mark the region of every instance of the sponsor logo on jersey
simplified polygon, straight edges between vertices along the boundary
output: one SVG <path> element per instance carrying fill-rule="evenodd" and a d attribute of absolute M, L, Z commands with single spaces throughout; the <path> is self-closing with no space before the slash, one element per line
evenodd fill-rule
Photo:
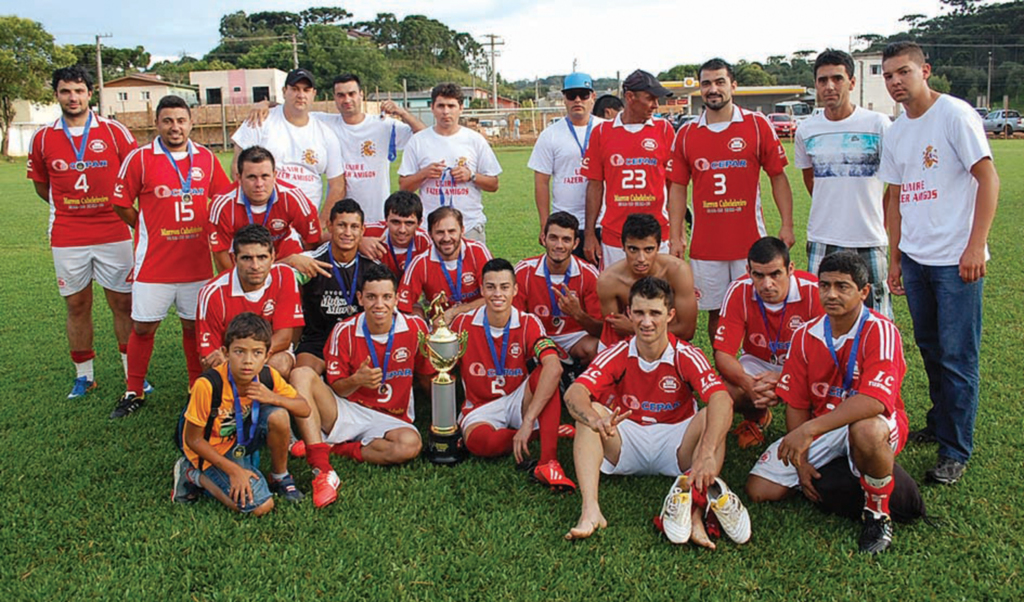
<path fill-rule="evenodd" d="M 747 142 L 743 138 L 739 137 L 735 137 L 728 142 L 727 146 L 731 151 L 736 152 L 740 152 L 744 150 L 747 146 Z"/>
<path fill-rule="evenodd" d="M 470 363 L 469 372 L 472 376 L 481 377 L 486 377 L 487 371 L 483 364 L 479 362 Z"/>
<path fill-rule="evenodd" d="M 790 329 L 795 331 L 797 329 L 803 324 L 802 318 L 799 316 L 792 316 L 788 323 L 788 326 Z"/>
<path fill-rule="evenodd" d="M 895 386 L 895 377 L 892 375 L 886 374 L 885 371 L 879 371 L 875 377 L 867 384 L 869 386 L 880 389 L 890 395 L 891 395 Z"/>
<path fill-rule="evenodd" d="M 337 373 L 339 368 L 339 362 L 337 361 L 331 361 L 328 365 L 328 372 L 331 373 Z"/>
<path fill-rule="evenodd" d="M 923 153 L 922 161 L 924 169 L 929 169 L 937 166 L 939 162 L 938 152 L 932 145 L 928 145 Z"/>
<path fill-rule="evenodd" d="M 102 153 L 108 148 L 104 140 L 96 139 L 89 142 L 89 149 L 94 152 L 98 153 Z"/>
<path fill-rule="evenodd" d="M 586 169 L 589 165 L 589 157 L 584 157 L 584 158 L 581 163 L 581 169 Z"/>
<path fill-rule="evenodd" d="M 665 376 L 659 383 L 659 388 L 663 391 L 667 393 L 673 393 L 678 391 L 680 387 L 680 381 L 674 377 L 670 376 Z"/>
<path fill-rule="evenodd" d="M 654 158 L 646 157 L 637 157 L 635 158 L 630 158 L 625 160 L 625 165 L 630 166 L 658 166 L 658 159 Z"/>
<path fill-rule="evenodd" d="M 551 314 L 549 308 L 545 305 L 538 305 L 534 307 L 535 311 L 533 313 L 541 317 L 547 317 Z"/>
<path fill-rule="evenodd" d="M 758 347 L 765 348 L 767 347 L 767 341 L 765 336 L 760 333 L 752 333 L 749 338 L 752 344 Z"/>
<path fill-rule="evenodd" d="M 622 396 L 622 405 L 623 405 L 632 410 L 638 410 L 641 408 L 641 404 L 638 398 L 633 395 L 626 394 Z"/>
<path fill-rule="evenodd" d="M 620 167 L 624 165 L 625 161 L 622 155 L 616 153 L 612 155 L 609 159 L 610 164 L 614 167 Z"/>
<path fill-rule="evenodd" d="M 362 156 L 367 157 L 371 157 L 376 155 L 376 149 L 375 145 L 372 140 L 367 140 L 362 143 L 360 151 Z"/>
<path fill-rule="evenodd" d="M 158 198 L 167 198 L 172 196 L 171 188 L 165 185 L 159 185 L 154 188 L 154 195 Z"/>
<path fill-rule="evenodd" d="M 55 159 L 51 164 L 54 171 L 62 172 L 63 171 L 67 171 L 69 167 L 67 163 L 60 159 Z"/>
<path fill-rule="evenodd" d="M 711 165 L 709 160 L 705 158 L 701 157 L 694 161 L 694 168 L 699 171 L 706 171 L 710 169 Z"/>
<path fill-rule="evenodd" d="M 395 362 L 403 362 L 409 358 L 410 354 L 409 348 L 401 347 L 394 351 L 392 357 Z"/>
<path fill-rule="evenodd" d="M 742 169 L 747 167 L 747 160 L 721 160 L 719 161 L 715 161 L 710 164 L 710 168 L 714 170 L 737 169 Z"/>
<path fill-rule="evenodd" d="M 648 152 L 652 152 L 658 149 L 658 145 L 657 141 L 651 138 L 645 138 L 641 143 L 641 147 Z"/>
<path fill-rule="evenodd" d="M 263 307 L 262 312 L 264 316 L 270 316 L 274 313 L 276 306 L 274 299 L 268 299 L 265 303 Z"/>
<path fill-rule="evenodd" d="M 828 383 L 822 382 L 817 382 L 812 384 L 810 388 L 813 395 L 823 398 L 828 396 L 829 390 L 830 387 Z"/>
<path fill-rule="evenodd" d="M 270 221 L 270 225 L 272 230 L 281 230 L 285 229 L 288 225 L 286 221 L 282 219 L 277 218 Z"/>
<path fill-rule="evenodd" d="M 316 151 L 313 149 L 306 149 L 302 155 L 302 160 L 305 164 L 310 165 L 316 165 L 318 162 L 318 157 Z"/>
<path fill-rule="evenodd" d="M 518 357 L 522 355 L 522 349 L 521 345 L 517 342 L 512 342 L 509 347 L 509 354 L 513 357 Z"/>

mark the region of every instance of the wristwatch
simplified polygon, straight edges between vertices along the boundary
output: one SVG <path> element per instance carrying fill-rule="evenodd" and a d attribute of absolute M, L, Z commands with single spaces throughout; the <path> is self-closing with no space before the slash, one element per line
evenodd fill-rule
<path fill-rule="evenodd" d="M 477 175 L 476 173 L 472 173 L 469 179 L 470 184 L 471 183 L 475 183 L 475 182 Z"/>

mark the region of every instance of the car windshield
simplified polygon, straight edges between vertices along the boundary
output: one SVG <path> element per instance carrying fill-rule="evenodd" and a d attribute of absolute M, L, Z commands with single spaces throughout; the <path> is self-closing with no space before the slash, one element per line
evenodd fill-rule
<path fill-rule="evenodd" d="M 770 115 L 771 121 L 784 122 L 788 122 L 793 120 L 789 115 L 781 114 Z"/>

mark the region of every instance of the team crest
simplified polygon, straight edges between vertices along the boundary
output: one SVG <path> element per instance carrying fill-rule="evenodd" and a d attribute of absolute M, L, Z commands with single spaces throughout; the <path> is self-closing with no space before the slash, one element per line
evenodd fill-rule
<path fill-rule="evenodd" d="M 68 164 L 64 161 L 60 159 L 55 159 L 51 164 L 54 171 L 62 172 L 68 170 Z"/>
<path fill-rule="evenodd" d="M 620 167 L 624 165 L 625 162 L 623 156 L 617 153 L 612 155 L 609 159 L 610 163 L 613 167 Z"/>
<path fill-rule="evenodd" d="M 522 348 L 519 343 L 515 342 L 509 346 L 509 354 L 513 357 L 519 357 L 522 353 Z"/>
<path fill-rule="evenodd" d="M 270 316 L 274 313 L 276 305 L 274 299 L 268 299 L 265 303 L 262 310 L 262 314 L 265 316 Z"/>
<path fill-rule="evenodd" d="M 362 143 L 361 148 L 361 155 L 365 157 L 371 157 L 376 155 L 376 148 L 372 140 L 367 140 Z"/>
<path fill-rule="evenodd" d="M 658 147 L 657 141 L 651 138 L 646 138 L 640 143 L 643 149 L 649 152 L 654 152 Z"/>
<path fill-rule="evenodd" d="M 680 387 L 680 382 L 675 377 L 669 376 L 665 376 L 659 383 L 659 388 L 666 393 L 674 393 L 678 391 Z"/>
<path fill-rule="evenodd" d="M 392 357 L 395 362 L 402 362 L 406 361 L 409 357 L 410 353 L 408 349 L 409 348 L 401 347 L 394 351 Z"/>
<path fill-rule="evenodd" d="M 746 148 L 747 144 L 743 138 L 739 137 L 735 137 L 729 141 L 727 145 L 730 150 L 734 152 L 741 152 Z"/>
<path fill-rule="evenodd" d="M 57 278 L 58 287 L 60 288 L 64 288 L 68 285 L 67 284 L 66 280 L 60 277 Z"/>
<path fill-rule="evenodd" d="M 469 285 L 474 283 L 475 282 L 475 278 L 474 274 L 470 273 L 465 273 L 462 278 L 463 284 L 465 284 Z"/>
<path fill-rule="evenodd" d="M 89 142 L 88 146 L 90 150 L 96 153 L 100 153 L 104 152 L 107 148 L 106 144 L 103 140 L 97 139 Z"/>
<path fill-rule="evenodd" d="M 202 180 L 205 176 L 204 172 L 201 168 L 197 166 L 193 166 L 191 173 L 191 179 L 194 181 L 198 180 Z"/>
<path fill-rule="evenodd" d="M 803 322 L 799 316 L 793 316 L 790 320 L 788 324 L 789 328 L 794 331 L 801 326 Z"/>
<path fill-rule="evenodd" d="M 274 218 L 270 223 L 271 229 L 274 230 L 284 230 L 288 225 L 286 221 L 278 218 Z"/>
<path fill-rule="evenodd" d="M 702 157 L 695 160 L 694 165 L 695 169 L 699 171 L 706 171 L 710 169 L 710 161 L 707 159 Z"/>
<path fill-rule="evenodd" d="M 468 159 L 465 157 L 460 157 L 457 161 L 456 167 L 463 167 L 468 166 Z"/>
<path fill-rule="evenodd" d="M 932 145 L 928 145 L 923 153 L 923 165 L 925 169 L 929 169 L 938 165 L 939 161 L 937 150 Z"/>
<path fill-rule="evenodd" d="M 700 289 L 699 288 L 695 286 L 694 289 L 695 300 L 699 300 L 698 301 L 702 298 L 702 294 Z"/>
<path fill-rule="evenodd" d="M 313 149 L 306 149 L 302 155 L 302 160 L 305 164 L 310 165 L 316 165 L 318 162 L 317 152 Z"/>

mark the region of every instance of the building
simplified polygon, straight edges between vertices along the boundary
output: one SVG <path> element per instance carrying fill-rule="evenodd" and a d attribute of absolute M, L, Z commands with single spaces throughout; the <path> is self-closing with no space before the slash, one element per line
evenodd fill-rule
<path fill-rule="evenodd" d="M 746 109 L 766 114 L 774 112 L 776 103 L 788 101 L 804 101 L 813 107 L 814 103 L 813 95 L 809 96 L 807 88 L 800 86 L 784 86 L 738 86 L 733 95 L 734 104 Z M 699 82 L 692 78 L 682 81 L 661 82 L 664 86 L 674 93 L 672 97 L 663 99 L 663 105 L 668 110 L 664 112 L 698 114 L 703 110 L 703 101 L 700 95 Z"/>
<path fill-rule="evenodd" d="M 856 105 L 894 117 L 898 116 L 902 111 L 902 106 L 891 98 L 886 88 L 882 70 L 882 54 L 878 52 L 853 53 L 857 84 L 852 93 L 852 100 Z"/>
<path fill-rule="evenodd" d="M 133 74 L 105 83 L 101 92 L 101 103 L 105 117 L 126 112 L 152 111 L 163 96 L 174 95 L 184 98 L 191 107 L 198 104 L 197 88 L 191 85 L 174 83 L 153 75 L 141 74 Z"/>
<path fill-rule="evenodd" d="M 375 93 L 367 95 L 369 99 L 375 101 L 382 101 L 390 99 L 402 105 L 409 110 L 430 109 L 431 89 L 413 92 L 403 93 Z M 482 100 L 488 108 L 491 107 L 491 91 L 485 88 L 464 86 L 460 89 L 464 97 L 463 107 L 470 108 L 472 100 Z M 498 109 L 519 109 L 519 103 L 512 99 L 498 95 Z"/>
<path fill-rule="evenodd" d="M 234 70 L 206 71 L 194 71 L 189 73 L 190 83 L 198 88 L 198 95 L 202 105 L 243 105 L 267 100 L 273 103 L 280 103 L 284 101 L 280 96 L 284 87 L 287 74 L 279 69 L 238 69 Z"/>
<path fill-rule="evenodd" d="M 27 156 L 32 136 L 36 130 L 41 127 L 50 125 L 61 116 L 60 106 L 55 103 L 48 103 L 38 104 L 22 99 L 13 100 L 14 118 L 8 131 L 8 156 Z"/>

